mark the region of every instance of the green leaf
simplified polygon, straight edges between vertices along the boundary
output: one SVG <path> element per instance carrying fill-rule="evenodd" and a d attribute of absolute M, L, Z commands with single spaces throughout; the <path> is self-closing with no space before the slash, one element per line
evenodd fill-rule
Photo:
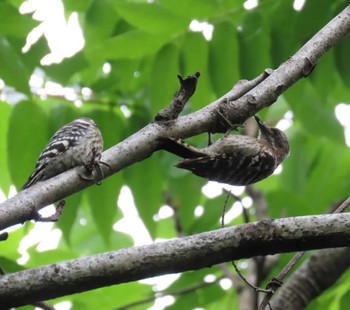
<path fill-rule="evenodd" d="M 86 13 L 85 25 L 85 29 L 84 33 L 86 41 L 86 46 L 92 46 L 101 43 L 112 35 L 115 28 L 117 22 L 120 18 L 117 14 L 114 8 L 113 2 L 109 1 L 99 0 L 95 0 L 91 5 Z M 100 17 L 103 16 L 103 18 Z"/>
<path fill-rule="evenodd" d="M 23 15 L 19 13 L 18 9 L 14 7 L 5 1 L 0 1 L 0 21 L 1 19 L 0 35 L 11 36 L 23 38 L 36 26 L 38 25 L 38 22 L 33 20 L 32 18 L 27 15 Z"/>
<path fill-rule="evenodd" d="M 113 37 L 96 46 L 86 50 L 86 54 L 89 60 L 91 58 L 93 59 L 97 57 L 102 58 L 118 59 L 122 58 L 131 59 L 137 59 L 156 52 L 158 50 L 170 40 L 169 35 L 167 34 L 158 34 L 158 35 L 147 33 L 141 30 L 132 30 Z"/>
<path fill-rule="evenodd" d="M 296 22 L 293 34 L 300 43 L 303 44 L 319 31 L 323 26 L 327 24 L 330 19 L 333 18 L 331 8 L 333 4 L 333 1 L 323 0 L 319 0 L 317 1 L 306 1 L 304 7 L 299 13 Z"/>
<path fill-rule="evenodd" d="M 343 80 L 346 87 L 350 88 L 350 64 L 349 60 L 350 50 L 350 42 L 349 38 L 342 40 L 335 48 L 335 61 L 337 69 L 340 75 Z"/>
<path fill-rule="evenodd" d="M 19 229 L 9 232 L 9 238 L 5 241 L 0 242 L 0 249 L 1 257 L 2 257 L 9 260 L 13 262 L 20 258 L 22 256 L 21 255 L 18 251 L 18 249 L 22 239 L 24 238 L 26 234 L 26 230 L 22 227 L 23 228 Z M 16 271 L 18 270 L 12 270 L 12 264 L 10 265 L 11 269 L 7 270 L 6 268 L 5 271 L 7 272 Z M 30 222 L 28 226 L 32 228 L 34 224 Z M 1 268 L 2 267 L 4 265 L 0 264 Z"/>
<path fill-rule="evenodd" d="M 293 192 L 290 190 L 277 189 L 277 190 L 266 193 L 266 199 L 268 203 L 269 208 L 268 209 L 269 217 L 276 218 L 288 216 L 299 216 L 318 213 L 316 209 L 314 204 L 310 204 L 305 196 L 298 195 L 298 193 Z"/>
<path fill-rule="evenodd" d="M 42 252 L 38 252 L 37 248 L 37 244 L 33 245 L 35 246 L 30 247 L 27 251 L 30 257 L 29 261 L 25 264 L 27 268 L 34 267 L 51 264 L 61 261 L 69 260 L 72 259 L 76 258 L 78 254 L 77 252 L 73 250 L 61 249 L 50 250 Z"/>
<path fill-rule="evenodd" d="M 191 229 L 190 227 L 191 234 L 198 233 L 211 230 L 220 228 L 219 223 L 222 215 L 225 198 L 224 194 L 219 196 L 212 199 L 207 199 L 203 206 L 204 208 L 204 213 L 198 218 L 194 220 Z"/>
<path fill-rule="evenodd" d="M 198 294 L 200 305 L 205 306 L 209 305 L 210 304 L 215 301 L 219 300 L 223 297 L 225 292 L 224 291 L 220 286 L 218 283 L 212 284 L 213 285 L 209 285 L 200 289 L 195 292 Z"/>
<path fill-rule="evenodd" d="M 343 295 L 340 301 L 340 309 L 349 309 L 350 305 L 350 297 L 349 288 L 348 286 L 348 291 Z"/>
<path fill-rule="evenodd" d="M 210 76 L 214 90 L 216 91 L 217 96 L 221 96 L 228 92 L 232 87 L 234 83 L 238 81 L 239 77 L 239 48 L 237 38 L 237 33 L 236 29 L 232 23 L 226 21 L 216 24 L 213 34 L 213 38 L 209 43 L 209 66 Z"/>
<path fill-rule="evenodd" d="M 49 122 L 50 128 L 50 135 L 52 136 L 57 130 L 80 116 L 81 116 L 81 112 L 73 107 L 71 103 L 56 103 L 51 106 L 50 107 L 50 112 L 49 116 L 50 120 Z"/>
<path fill-rule="evenodd" d="M 118 173 L 104 180 L 100 186 L 92 186 L 86 191 L 94 221 L 106 243 L 108 244 L 113 224 L 117 219 L 121 217 L 120 213 L 116 219 L 117 211 L 117 199 L 123 184 L 121 174 Z M 85 115 L 93 119 L 94 119 L 101 131 L 104 141 L 105 149 L 110 147 L 119 142 L 122 130 L 121 126 L 122 122 L 116 114 L 99 110 L 93 110 Z"/>
<path fill-rule="evenodd" d="M 153 154 L 150 158 L 127 168 L 124 173 L 126 181 L 132 192 L 135 202 L 136 207 L 140 215 L 152 238 L 156 238 L 156 225 L 153 219 L 154 215 L 157 214 L 160 207 L 164 202 L 162 198 L 163 194 L 163 179 L 159 164 L 158 154 Z"/>
<path fill-rule="evenodd" d="M 186 294 L 177 296 L 174 304 L 170 305 L 167 309 L 168 310 L 189 309 L 195 309 L 198 305 L 199 304 L 198 297 L 196 294 L 192 293 L 190 294 Z"/>
<path fill-rule="evenodd" d="M 250 79 L 254 78 L 262 72 L 266 68 L 271 66 L 270 51 L 270 38 L 266 24 L 262 16 L 258 11 L 254 10 L 255 11 L 248 12 L 244 19 L 241 32 L 239 32 L 240 52 L 240 63 L 241 77 L 245 79 Z"/>
<path fill-rule="evenodd" d="M 127 22 L 143 31 L 153 33 L 158 33 L 175 34 L 181 32 L 186 31 L 189 24 L 191 20 L 187 18 L 180 17 L 176 15 L 171 11 L 165 8 L 156 2 L 149 3 L 145 3 L 124 2 L 119 1 L 114 4 L 115 8 L 119 15 L 127 21 Z"/>
<path fill-rule="evenodd" d="M 49 66 L 43 66 L 42 69 L 53 79 L 63 85 L 67 85 L 70 81 L 71 77 L 76 73 L 88 67 L 88 63 L 83 53 L 79 52 L 70 58 L 65 58 L 61 63 L 57 64 L 53 64 Z"/>
<path fill-rule="evenodd" d="M 7 134 L 9 121 L 9 116 L 11 111 L 11 107 L 7 103 L 0 101 L 0 113 L 1 117 L 0 126 L 0 169 L 1 173 L 0 178 L 0 187 L 5 194 L 7 194 L 9 190 L 11 183 L 9 170 L 8 163 L 8 159 L 7 148 L 8 142 L 7 138 L 8 138 Z"/>
<path fill-rule="evenodd" d="M 156 115 L 160 109 L 164 108 L 172 101 L 174 94 L 179 88 L 179 82 L 176 76 L 179 72 L 179 66 L 178 61 L 179 55 L 178 48 L 173 45 L 167 45 L 159 51 L 156 55 L 153 63 L 151 75 L 152 77 L 149 82 L 149 87 L 151 103 L 151 107 L 150 105 L 152 115 Z"/>
<path fill-rule="evenodd" d="M 63 212 L 59 220 L 56 224 L 61 230 L 63 235 L 63 237 L 66 242 L 70 247 L 71 245 L 71 233 L 78 214 L 78 207 L 81 201 L 82 196 L 82 192 L 78 192 L 78 193 L 72 195 L 64 199 L 65 201 L 65 208 L 64 206 Z"/>
<path fill-rule="evenodd" d="M 157 223 L 157 230 L 156 234 L 157 238 L 167 239 L 176 238 L 178 235 L 175 229 L 175 225 L 173 216 L 168 218 L 159 220 Z"/>
<path fill-rule="evenodd" d="M 335 55 L 334 50 L 331 50 L 321 58 L 317 65 L 314 69 L 313 73 L 311 74 L 309 78 L 317 92 L 322 98 L 328 98 L 328 95 L 335 92 L 335 88 L 338 82 L 337 79 L 337 72 L 334 67 L 334 62 L 337 57 L 335 58 Z M 335 100 L 333 98 L 333 102 L 340 102 Z"/>
<path fill-rule="evenodd" d="M 38 157 L 45 147 L 49 139 L 48 134 L 48 120 L 42 108 L 33 102 L 25 101 L 14 106 L 11 113 L 8 131 L 8 159 L 11 177 L 13 182 L 18 189 L 23 185 L 33 171 Z"/>
<path fill-rule="evenodd" d="M 333 202 L 348 196 L 348 190 L 350 183 L 350 172 L 343 167 L 350 167 L 350 152 L 349 148 L 343 145 L 336 144 L 326 140 L 323 140 L 321 146 L 319 154 L 317 154 L 317 162 L 313 167 L 305 189 L 305 197 L 313 197 L 313 204 L 319 207 L 323 210 L 329 207 Z"/>
<path fill-rule="evenodd" d="M 288 189 L 298 194 L 303 194 L 305 189 L 309 172 L 309 167 L 311 162 L 313 158 L 312 155 L 308 154 L 306 144 L 307 146 L 308 141 L 307 137 L 303 134 L 297 132 L 289 136 L 289 140 L 291 148 L 290 154 L 288 158 L 283 162 L 283 172 L 281 176 L 280 188 Z M 314 144 L 312 148 L 316 149 Z"/>
<path fill-rule="evenodd" d="M 29 97 L 31 96 L 28 81 L 29 83 L 29 75 L 27 70 L 25 66 L 16 51 L 11 45 L 7 38 L 0 36 L 0 78 L 4 80 L 7 85 L 15 87 L 18 91 L 28 95 Z"/>
<path fill-rule="evenodd" d="M 316 136 L 324 136 L 333 141 L 336 141 L 341 144 L 344 144 L 344 131 L 335 116 L 335 112 L 333 106 L 332 108 L 327 105 L 326 98 L 322 98 L 312 86 L 310 82 L 304 79 L 303 83 L 296 84 L 285 93 L 285 95 L 297 119 L 300 120 L 305 129 Z M 300 94 L 304 94 L 301 98 Z"/>
<path fill-rule="evenodd" d="M 85 12 L 92 4 L 93 0 L 63 0 L 64 5 L 66 13 L 67 12 L 77 12 L 75 11 L 81 12 Z"/>
<path fill-rule="evenodd" d="M 40 38 L 37 42 L 33 44 L 28 52 L 19 55 L 21 58 L 29 73 L 33 72 L 36 67 L 40 66 L 40 60 L 46 55 L 50 53 L 50 49 L 49 49 L 47 41 L 45 37 L 40 37 Z"/>
<path fill-rule="evenodd" d="M 177 209 L 178 214 L 183 231 L 187 235 L 192 234 L 192 227 L 197 220 L 194 215 L 194 211 L 197 206 L 200 205 L 200 200 L 202 197 L 201 189 L 206 180 L 195 176 L 190 173 L 186 173 L 183 177 L 179 178 L 172 178 L 168 177 L 167 188 L 167 192 L 170 197 L 174 207 Z M 174 167 L 171 169 L 179 169 Z"/>
<path fill-rule="evenodd" d="M 95 309 L 113 309 L 117 307 L 122 307 L 131 303 L 137 300 L 141 300 L 153 293 L 151 286 L 147 285 L 143 285 L 137 282 L 130 283 L 126 283 L 121 285 L 116 285 L 108 287 L 101 288 L 97 290 L 89 291 L 85 292 L 82 294 L 77 294 L 70 296 L 70 299 L 73 303 L 72 309 L 78 310 Z"/>
<path fill-rule="evenodd" d="M 210 103 L 216 99 L 215 95 L 212 88 L 208 66 L 208 61 L 209 53 L 208 42 L 206 41 L 201 33 L 197 33 L 189 32 L 183 38 L 181 49 L 181 71 L 184 76 L 191 75 L 198 71 L 201 75 L 198 81 L 197 88 L 195 94 L 191 97 L 190 102 L 192 109 L 196 110 Z"/>
<path fill-rule="evenodd" d="M 119 93 L 121 93 L 126 96 L 136 97 L 136 92 L 140 90 L 139 80 L 140 78 L 139 76 L 135 76 L 136 71 L 139 73 L 140 64 L 140 60 L 134 60 L 125 59 L 121 60 L 116 60 L 111 62 L 112 67 L 111 72 L 108 77 L 102 80 L 107 84 L 104 88 L 99 81 L 95 84 L 92 87 L 101 91 L 108 89 L 115 90 Z"/>
<path fill-rule="evenodd" d="M 164 0 L 160 0 L 160 3 L 169 10 L 177 15 L 187 17 L 193 19 L 199 19 L 203 20 L 214 16 L 222 9 L 222 5 L 221 1 L 213 0 L 188 0 L 184 1 Z"/>
<path fill-rule="evenodd" d="M 296 52 L 300 44 L 300 43 L 295 40 L 295 29 L 296 21 L 298 14 L 293 8 L 293 1 L 276 1 L 273 10 L 268 9 L 266 13 L 268 14 L 270 31 L 271 37 L 271 56 L 273 64 L 273 67 L 278 67 L 281 63 L 285 61 L 295 52 Z M 257 51 L 258 53 L 261 51 Z"/>
<path fill-rule="evenodd" d="M 120 177 L 121 176 L 115 175 L 102 181 L 102 184 L 99 186 L 96 185 L 89 188 L 86 191 L 93 219 L 104 241 L 108 244 L 110 239 L 110 236 L 113 230 L 113 225 L 118 219 L 116 217 L 118 209 L 117 208 L 117 200 L 122 184 Z M 119 214 L 119 218 L 122 216 Z"/>
<path fill-rule="evenodd" d="M 24 267 L 18 264 L 15 260 L 11 260 L 2 256 L 0 256 L 0 265 L 3 272 L 7 273 L 11 273 L 20 271 L 24 270 Z"/>

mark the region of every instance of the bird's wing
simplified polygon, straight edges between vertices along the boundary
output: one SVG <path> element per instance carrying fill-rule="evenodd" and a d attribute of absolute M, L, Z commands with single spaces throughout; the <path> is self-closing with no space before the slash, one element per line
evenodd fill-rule
<path fill-rule="evenodd" d="M 225 154 L 229 155 L 242 156 L 253 156 L 259 152 L 264 145 L 262 141 L 252 137 L 239 135 L 230 135 L 219 140 L 214 143 L 203 150 L 203 152 L 209 155 L 213 156 Z"/>
<path fill-rule="evenodd" d="M 180 168 L 192 171 L 195 174 L 201 177 L 207 178 L 209 180 L 216 181 L 233 185 L 245 185 L 257 182 L 272 174 L 276 167 L 276 160 L 270 153 L 263 150 L 259 150 L 255 153 L 250 152 L 243 154 L 241 149 L 239 147 L 237 152 L 232 150 L 230 153 L 221 153 L 214 156 L 205 156 L 196 158 L 182 159 L 176 166 Z"/>
<path fill-rule="evenodd" d="M 41 178 L 41 174 L 44 168 L 46 167 L 47 163 L 46 162 L 44 163 L 40 163 L 42 164 L 38 165 L 38 162 L 34 171 L 30 176 L 26 182 L 22 187 L 20 190 L 23 190 L 29 187 L 38 182 Z"/>

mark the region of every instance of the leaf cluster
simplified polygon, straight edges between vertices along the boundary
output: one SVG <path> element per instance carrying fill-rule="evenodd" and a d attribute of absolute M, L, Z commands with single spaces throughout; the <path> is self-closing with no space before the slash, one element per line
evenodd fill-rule
<path fill-rule="evenodd" d="M 223 95 L 240 79 L 251 79 L 268 67 L 275 68 L 290 56 L 346 5 L 346 1 L 308 0 L 301 11 L 293 10 L 293 1 L 261 1 L 258 7 L 252 10 L 245 10 L 240 0 L 159 0 L 155 2 L 95 0 L 85 1 L 63 0 L 66 17 L 77 11 L 85 40 L 85 47 L 72 57 L 64 59 L 61 63 L 44 66 L 39 62 L 49 51 L 48 43 L 42 36 L 26 54 L 22 52 L 28 33 L 40 23 L 18 12 L 20 1 L 0 1 L 0 77 L 6 85 L 0 89 L 4 95 L 0 104 L 0 189 L 8 196 L 12 183 L 19 189 L 31 172 L 38 156 L 54 132 L 63 125 L 78 116 L 89 116 L 99 123 L 107 149 L 150 122 L 159 110 L 169 102 L 178 86 L 176 74 L 188 75 L 198 70 L 201 74 L 196 92 L 185 109 L 185 113 L 197 110 Z M 30 258 L 24 266 L 17 264 L 19 243 L 35 225 L 29 223 L 12 233 L 8 241 L 0 243 L 2 269 L 9 272 L 133 245 L 134 241 L 130 235 L 113 230 L 113 224 L 126 216 L 118 208 L 118 199 L 124 184 L 130 188 L 135 206 L 138 214 L 130 223 L 134 232 L 146 228 L 152 240 L 168 239 L 179 236 L 178 222 L 181 226 L 181 234 L 188 235 L 221 227 L 219 221 L 225 199 L 224 194 L 209 199 L 202 191 L 205 181 L 173 167 L 176 161 L 174 156 L 158 152 L 151 157 L 110 177 L 99 187 L 95 186 L 69 197 L 62 217 L 53 229 L 59 228 L 63 234 L 56 249 L 39 253 L 35 243 L 28 251 Z M 344 129 L 335 116 L 335 107 L 350 97 L 350 71 L 348 57 L 350 53 L 350 40 L 346 39 L 326 55 L 317 65 L 310 77 L 299 82 L 281 96 L 275 104 L 260 114 L 263 119 L 275 123 L 287 113 L 293 114 L 293 125 L 287 131 L 291 146 L 291 155 L 283 165 L 282 173 L 271 177 L 255 186 L 264 192 L 268 206 L 268 215 L 272 217 L 291 216 L 323 213 L 348 195 L 350 152 L 345 142 Z M 184 288 L 196 287 L 189 293 L 174 294 L 175 302 L 166 309 L 187 309 L 198 307 L 209 309 L 237 308 L 238 291 L 222 289 L 219 279 L 211 285 L 201 285 L 209 272 L 220 279 L 224 276 L 219 266 L 210 269 L 182 274 L 165 292 L 172 293 Z M 130 283 L 62 298 L 52 303 L 70 299 L 74 309 L 111 309 L 153 296 L 152 286 L 138 283 Z M 74 90 L 77 99 L 83 100 L 82 106 L 77 108 L 76 101 L 63 96 L 43 96 L 29 84 L 33 72 L 41 72 L 44 86 L 51 81 Z M 348 274 L 345 274 L 338 284 L 318 301 L 344 309 L 349 302 Z M 206 40 L 202 32 L 192 31 L 189 26 L 193 20 L 205 21 L 213 25 L 212 39 Z M 163 218 L 158 215 L 163 205 L 170 205 L 174 215 Z M 201 136 L 189 140 L 198 146 L 206 146 L 207 137 Z M 243 222 L 242 218 L 238 217 L 225 224 L 232 225 Z M 287 257 L 282 257 L 275 269 L 280 269 Z M 254 206 L 249 210 L 251 220 L 255 219 Z M 90 89 L 93 95 L 84 97 L 84 89 Z M 133 308 L 144 309 L 151 301 Z M 103 68 L 107 63 L 111 72 L 105 73 Z M 11 98 L 12 91 L 17 96 L 15 104 Z M 229 211 L 238 207 L 230 202 Z M 309 309 L 319 306 L 317 300 Z M 250 196 L 245 191 L 240 198 Z M 198 205 L 203 212 L 198 216 Z"/>

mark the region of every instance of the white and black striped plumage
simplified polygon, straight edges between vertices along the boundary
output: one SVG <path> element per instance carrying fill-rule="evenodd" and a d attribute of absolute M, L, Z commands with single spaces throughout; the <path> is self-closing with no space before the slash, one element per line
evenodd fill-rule
<path fill-rule="evenodd" d="M 90 166 L 99 160 L 101 154 L 103 149 L 103 139 L 100 131 L 95 122 L 89 118 L 81 117 L 67 124 L 57 131 L 49 141 L 47 146 L 38 158 L 35 169 L 27 181 L 23 186 L 21 190 L 25 189 L 38 182 L 46 180 L 55 176 L 67 170 L 80 165 Z"/>
<path fill-rule="evenodd" d="M 233 185 L 248 185 L 262 180 L 271 175 L 277 167 L 289 154 L 290 148 L 288 140 L 284 133 L 280 129 L 267 127 L 258 117 L 255 117 L 260 129 L 260 134 L 259 138 L 239 135 L 233 135 L 227 136 L 207 147 L 202 149 L 198 149 L 187 144 L 178 139 L 166 138 L 162 140 L 162 148 L 184 158 L 175 165 L 179 168 L 190 170 L 196 175 L 212 181 L 216 181 Z"/>

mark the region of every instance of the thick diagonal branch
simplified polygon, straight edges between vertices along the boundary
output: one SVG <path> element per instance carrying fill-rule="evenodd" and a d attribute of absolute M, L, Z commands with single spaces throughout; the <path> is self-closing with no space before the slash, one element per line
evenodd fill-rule
<path fill-rule="evenodd" d="M 174 239 L 166 242 L 124 249 L 81 258 L 5 275 L 0 278 L 0 305 L 5 308 L 28 304 L 45 299 L 57 297 L 80 292 L 114 284 L 129 282 L 159 275 L 194 270 L 207 267 L 227 261 L 253 257 L 253 256 L 331 247 L 340 247 L 350 244 L 350 213 L 317 216 L 310 216 L 272 220 L 268 220 L 226 228 L 182 238 Z"/>
<path fill-rule="evenodd" d="M 240 124 L 260 110 L 274 102 L 279 95 L 300 79 L 305 76 L 323 55 L 345 37 L 350 31 L 350 6 L 348 6 L 313 37 L 294 55 L 290 58 L 277 69 L 272 72 L 257 85 L 246 92 L 246 82 L 242 82 L 236 87 L 221 98 L 199 111 L 178 118 L 165 125 L 160 122 L 153 122 L 136 133 L 103 153 L 101 160 L 108 165 L 101 167 L 104 176 L 107 177 L 137 162 L 145 159 L 158 149 L 158 138 L 166 136 L 185 138 L 209 131 L 214 132 L 226 130 L 222 127 L 220 115 L 224 115 L 231 124 Z M 56 177 L 42 183 L 37 184 L 13 197 L 0 205 L 0 230 L 33 218 L 36 211 L 54 202 L 64 198 L 93 184 L 91 181 L 82 180 L 79 176 L 79 167 L 68 171 Z M 236 88 L 242 87 L 242 93 Z M 237 98 L 238 93 L 245 94 Z"/>

